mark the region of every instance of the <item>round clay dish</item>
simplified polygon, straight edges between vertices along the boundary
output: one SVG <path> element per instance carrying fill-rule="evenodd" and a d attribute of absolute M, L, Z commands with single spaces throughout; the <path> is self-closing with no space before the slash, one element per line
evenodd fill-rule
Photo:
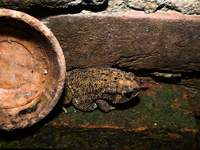
<path fill-rule="evenodd" d="M 0 129 L 8 130 L 12 130 L 26 127 L 34 124 L 42 119 L 51 111 L 58 101 L 62 92 L 65 80 L 65 73 L 66 69 L 64 56 L 61 48 L 57 40 L 50 30 L 41 22 L 30 15 L 17 11 L 5 9 L 0 9 L 0 81 Z"/>

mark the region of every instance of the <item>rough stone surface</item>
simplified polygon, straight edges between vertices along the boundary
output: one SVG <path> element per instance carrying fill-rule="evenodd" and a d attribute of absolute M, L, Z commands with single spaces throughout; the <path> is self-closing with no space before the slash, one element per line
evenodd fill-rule
<path fill-rule="evenodd" d="M 146 69 L 154 69 L 181 72 L 196 71 L 200 71 L 200 61 L 199 59 L 200 55 L 199 50 L 200 42 L 200 17 L 196 16 L 189 16 L 171 11 L 164 13 L 160 11 L 153 14 L 148 14 L 132 11 L 121 16 L 92 15 L 88 16 L 84 15 L 63 15 L 47 18 L 44 22 L 52 31 L 59 41 L 64 52 L 67 64 L 66 63 L 67 69 L 80 68 L 99 65 L 123 67 L 124 68 L 137 70 Z"/>
<path fill-rule="evenodd" d="M 44 8 L 68 8 L 70 6 L 81 5 L 79 4 L 88 5 L 99 5 L 105 3 L 106 0 L 73 0 L 1 0 L 0 3 L 0 7 L 15 9 L 26 9 L 35 8 L 39 9 Z"/>
<path fill-rule="evenodd" d="M 89 14 L 93 11 L 98 12 L 96 11 L 100 11 L 100 13 L 113 14 L 121 14 L 128 11 L 132 10 L 136 10 L 143 11 L 146 13 L 153 13 L 159 10 L 166 11 L 170 10 L 174 10 L 180 12 L 184 14 L 200 14 L 200 1 L 196 0 L 107 0 L 56 0 L 25 0 L 27 1 L 21 0 L 1 0 L 0 3 L 0 7 L 6 8 L 17 9 L 23 9 L 25 10 L 33 8 L 35 9 L 50 8 L 51 10 L 48 11 L 56 11 L 52 9 L 68 8 L 70 6 L 83 6 L 88 5 L 86 6 L 95 5 L 104 5 L 106 6 L 100 9 L 94 7 L 88 10 L 88 8 L 84 9 L 84 7 L 79 9 L 84 10 L 80 13 L 86 14 L 84 13 Z M 77 8 L 73 8 L 71 9 L 75 9 Z"/>
<path fill-rule="evenodd" d="M 171 10 L 175 10 L 184 14 L 200 14 L 200 1 L 198 0 L 124 0 L 127 4 L 128 7 L 132 8 L 132 9 L 145 11 L 145 13 L 153 13 L 157 11 L 157 10 L 161 10 L 166 11 L 170 9 Z"/>

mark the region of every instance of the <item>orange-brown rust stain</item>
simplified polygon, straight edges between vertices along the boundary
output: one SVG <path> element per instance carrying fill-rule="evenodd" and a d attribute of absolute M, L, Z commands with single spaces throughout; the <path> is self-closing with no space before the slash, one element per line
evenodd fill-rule
<path fill-rule="evenodd" d="M 60 122 L 59 124 L 55 122 L 51 122 L 55 127 L 58 126 L 60 127 L 64 125 L 67 126 L 76 127 L 83 128 L 87 128 L 91 129 L 100 128 L 115 129 L 121 129 L 125 130 L 125 127 L 121 127 L 106 125 L 97 125 L 99 124 L 95 125 L 91 125 L 88 123 L 80 125 L 76 125 L 72 126 L 74 125 L 69 125 L 69 123 L 64 122 Z M 49 124 L 44 124 L 47 125 Z"/>
<path fill-rule="evenodd" d="M 182 98 L 187 99 L 188 99 L 188 96 L 184 90 L 182 97 Z"/>
<path fill-rule="evenodd" d="M 198 131 L 198 129 L 191 129 L 184 128 L 180 129 L 181 131 L 182 132 L 192 132 L 190 131 L 197 133 Z"/>
<path fill-rule="evenodd" d="M 178 110 L 181 104 L 177 103 L 173 103 L 171 106 L 173 108 L 177 108 Z"/>
<path fill-rule="evenodd" d="M 161 89 L 163 86 L 164 85 L 157 83 L 155 84 L 149 84 L 148 86 L 149 88 L 144 92 L 146 92 L 148 96 L 152 96 L 155 97 L 156 93 L 157 88 L 158 90 L 158 85 Z M 153 89 L 156 91 L 151 90 Z"/>
<path fill-rule="evenodd" d="M 149 128 L 146 126 L 142 127 L 140 127 L 136 129 L 132 129 L 132 131 L 140 132 L 143 131 L 147 130 Z"/>
<path fill-rule="evenodd" d="M 149 128 L 146 126 L 137 128 L 127 129 L 125 127 L 121 127 L 109 125 L 99 125 L 101 124 L 97 125 L 99 124 L 95 125 L 90 125 L 89 123 L 78 125 L 69 125 L 69 123 L 63 122 L 63 121 L 59 123 L 53 122 L 50 123 L 53 124 L 55 128 L 58 128 L 62 126 L 78 127 L 81 128 L 96 129 L 102 128 L 102 129 L 106 128 L 104 129 L 120 129 L 126 131 L 132 131 L 139 132 L 147 130 Z M 46 125 L 48 125 L 47 123 Z"/>

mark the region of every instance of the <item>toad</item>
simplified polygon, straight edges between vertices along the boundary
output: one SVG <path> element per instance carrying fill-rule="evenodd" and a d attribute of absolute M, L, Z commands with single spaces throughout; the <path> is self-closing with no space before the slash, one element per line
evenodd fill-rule
<path fill-rule="evenodd" d="M 132 72 L 128 72 L 122 71 L 118 69 L 104 66 L 98 66 L 94 67 L 90 67 L 83 69 L 77 69 L 70 71 L 66 73 L 66 83 L 65 87 L 66 91 L 66 97 L 63 103 L 64 105 L 69 104 L 72 100 L 72 104 L 78 109 L 84 111 L 90 111 L 95 110 L 98 106 L 103 112 L 108 112 L 117 108 L 111 105 L 113 104 L 119 104 L 124 103 L 134 98 L 139 92 L 140 88 L 135 80 L 135 76 Z M 62 108 L 66 111 L 64 107 Z"/>

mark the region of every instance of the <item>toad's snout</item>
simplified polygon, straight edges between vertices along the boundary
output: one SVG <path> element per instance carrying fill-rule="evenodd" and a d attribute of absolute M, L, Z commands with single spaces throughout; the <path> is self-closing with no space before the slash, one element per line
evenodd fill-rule
<path fill-rule="evenodd" d="M 129 99 L 134 97 L 137 96 L 140 90 L 140 88 L 135 88 L 130 91 L 126 91 L 128 92 L 125 91 L 124 93 L 122 93 L 124 97 L 128 98 Z"/>
<path fill-rule="evenodd" d="M 116 103 L 123 103 L 128 101 L 132 99 L 136 96 L 137 96 L 140 90 L 139 86 L 138 88 L 134 88 L 130 89 L 130 87 L 124 87 L 121 93 L 122 94 L 116 94 L 113 102 Z"/>

